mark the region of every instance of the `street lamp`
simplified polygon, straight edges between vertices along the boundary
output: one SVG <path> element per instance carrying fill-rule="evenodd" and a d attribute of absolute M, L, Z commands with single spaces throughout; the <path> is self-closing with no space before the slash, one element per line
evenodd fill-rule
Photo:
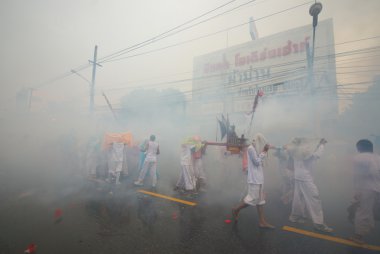
<path fill-rule="evenodd" d="M 310 7 L 309 12 L 309 13 L 313 18 L 313 37 L 312 54 L 311 59 L 312 67 L 313 69 L 314 60 L 315 42 L 315 33 L 316 27 L 318 23 L 318 16 L 319 14 L 322 10 L 322 5 L 320 2 L 316 2 Z"/>
<path fill-rule="evenodd" d="M 313 17 L 313 42 L 311 55 L 310 59 L 309 63 L 309 79 L 311 82 L 311 94 L 314 95 L 315 93 L 315 87 L 314 66 L 315 44 L 315 32 L 318 22 L 318 16 L 322 10 L 322 4 L 319 2 L 314 1 L 316 2 L 311 6 L 309 10 L 309 14 Z M 319 113 L 317 109 L 316 100 L 315 96 L 313 96 L 311 100 L 315 111 L 315 132 L 319 137 L 320 131 L 320 118 Z M 308 50 L 308 55 L 310 55 L 310 54 Z"/>

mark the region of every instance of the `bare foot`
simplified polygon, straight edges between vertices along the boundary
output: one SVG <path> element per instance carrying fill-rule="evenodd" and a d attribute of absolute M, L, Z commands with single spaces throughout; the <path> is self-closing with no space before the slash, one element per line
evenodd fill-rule
<path fill-rule="evenodd" d="M 263 223 L 265 224 L 259 224 L 259 228 L 262 229 L 275 229 L 275 226 L 272 225 L 268 223 Z"/>
<path fill-rule="evenodd" d="M 238 210 L 234 208 L 232 210 L 232 215 L 235 222 L 237 222 L 238 218 Z"/>

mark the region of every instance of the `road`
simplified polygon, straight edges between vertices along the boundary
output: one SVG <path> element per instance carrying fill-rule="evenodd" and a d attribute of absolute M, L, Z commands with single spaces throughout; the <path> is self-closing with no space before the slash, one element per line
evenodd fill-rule
<path fill-rule="evenodd" d="M 276 226 L 275 230 L 258 229 L 256 210 L 252 207 L 242 210 L 237 223 L 228 223 L 231 218 L 231 208 L 237 204 L 245 188 L 245 176 L 239 168 L 238 159 L 227 159 L 218 163 L 210 159 L 205 161 L 208 175 L 208 191 L 195 197 L 185 196 L 172 190 L 179 173 L 179 163 L 168 156 L 159 162 L 159 178 L 156 192 L 169 198 L 163 198 L 140 192 L 142 190 L 150 191 L 149 183 L 143 187 L 134 187 L 133 182 L 137 176 L 136 170 L 131 167 L 129 176 L 124 178 L 119 186 L 102 181 L 90 181 L 80 175 L 55 169 L 53 164 L 49 171 L 32 167 L 27 170 L 9 167 L 1 169 L 0 174 L 1 187 L 0 222 L 0 253 L 22 253 L 31 242 L 37 245 L 37 253 L 95 253 L 99 254 L 106 253 L 182 253 L 308 253 L 379 253 L 374 251 L 324 239 L 299 233 L 284 230 L 284 226 L 316 233 L 310 223 L 299 225 L 288 222 L 290 207 L 280 203 L 280 189 L 276 183 L 275 171 L 266 175 L 266 201 L 265 212 L 268 221 Z M 335 231 L 331 236 L 343 239 L 351 235 L 353 227 L 347 220 L 346 208 L 350 197 L 346 190 L 347 184 L 332 184 L 347 180 L 348 176 L 335 181 L 339 171 L 321 174 L 327 182 L 320 186 L 326 221 Z M 380 247 L 380 229 L 378 223 L 371 236 L 366 239 L 369 244 Z M 170 199 L 175 198 L 195 203 L 191 205 L 181 203 Z M 53 216 L 58 208 L 63 212 L 58 219 Z M 320 183 L 322 178 L 316 175 L 316 184 Z"/>

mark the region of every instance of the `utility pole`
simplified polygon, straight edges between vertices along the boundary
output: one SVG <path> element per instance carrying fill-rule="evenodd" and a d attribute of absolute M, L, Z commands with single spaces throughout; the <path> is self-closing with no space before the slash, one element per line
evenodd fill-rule
<path fill-rule="evenodd" d="M 34 89 L 33 88 L 29 88 L 28 103 L 28 111 L 31 111 L 32 101 L 33 93 Z"/>
<path fill-rule="evenodd" d="M 93 61 L 89 60 L 90 64 L 91 62 L 93 66 L 92 73 L 92 78 L 90 86 L 90 103 L 89 107 L 90 113 L 93 113 L 94 109 L 94 103 L 95 85 L 96 67 L 97 66 L 103 67 L 101 65 L 97 63 L 97 45 L 95 45 L 94 54 L 94 56 Z"/>

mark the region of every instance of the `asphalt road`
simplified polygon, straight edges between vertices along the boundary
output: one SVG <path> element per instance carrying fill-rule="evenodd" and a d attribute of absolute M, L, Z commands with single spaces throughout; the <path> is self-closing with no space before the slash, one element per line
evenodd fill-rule
<path fill-rule="evenodd" d="M 280 201 L 280 189 L 275 178 L 276 172 L 267 174 L 265 213 L 268 221 L 276 226 L 275 230 L 258 229 L 256 209 L 252 207 L 242 210 L 237 223 L 228 223 L 231 218 L 231 208 L 237 204 L 245 188 L 245 177 L 239 168 L 239 159 L 228 159 L 216 162 L 209 159 L 205 161 L 208 175 L 208 191 L 195 197 L 185 196 L 172 190 L 179 173 L 179 166 L 169 159 L 162 159 L 159 164 L 160 174 L 156 193 L 197 203 L 193 206 L 162 198 L 140 193 L 141 189 L 150 190 L 148 182 L 143 188 L 134 187 L 133 182 L 136 178 L 135 168 L 130 167 L 130 175 L 122 180 L 118 186 L 101 181 L 90 181 L 75 173 L 55 170 L 53 165 L 50 171 L 35 168 L 21 170 L 11 167 L 3 168 L 0 172 L 0 254 L 11 253 L 23 253 L 29 243 L 37 244 L 37 253 L 82 253 L 152 253 L 156 254 L 181 253 L 332 253 L 375 253 L 377 252 L 283 230 L 283 225 L 314 232 L 310 223 L 298 226 L 287 221 L 291 207 L 283 205 Z M 347 220 L 346 208 L 350 197 L 345 184 L 338 184 L 346 178 L 335 179 L 340 171 L 331 171 L 316 177 L 317 186 L 323 179 L 324 184 L 320 186 L 326 221 L 335 230 L 332 236 L 345 238 L 351 235 L 353 227 Z M 371 236 L 366 239 L 369 244 L 380 246 L 380 229 L 378 223 Z M 57 209 L 63 213 L 55 217 Z"/>

